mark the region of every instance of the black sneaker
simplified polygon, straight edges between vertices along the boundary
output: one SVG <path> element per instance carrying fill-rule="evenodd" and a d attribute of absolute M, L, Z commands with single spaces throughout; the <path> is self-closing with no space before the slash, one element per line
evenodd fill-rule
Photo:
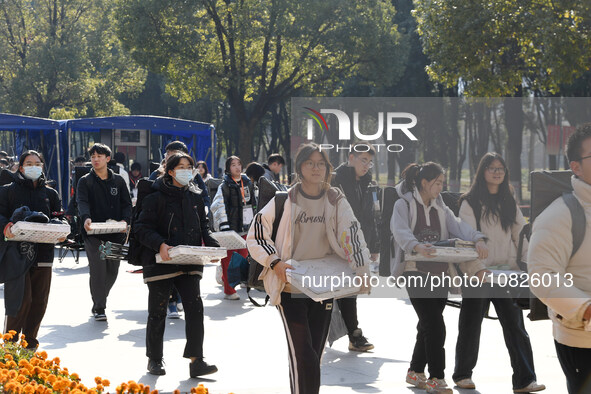
<path fill-rule="evenodd" d="M 153 359 L 149 359 L 149 360 L 147 368 L 149 373 L 153 375 L 165 375 L 166 373 L 164 368 L 162 359 L 158 360 Z"/>
<path fill-rule="evenodd" d="M 216 366 L 207 364 L 204 360 L 196 360 L 190 363 L 190 377 L 193 378 L 210 374 L 217 372 L 218 370 Z"/>
<path fill-rule="evenodd" d="M 348 336 L 350 340 L 348 349 L 351 351 L 366 352 L 373 349 L 374 345 L 368 342 L 368 341 L 362 334 L 362 330 L 358 328 L 353 331 L 354 332 Z"/>
<path fill-rule="evenodd" d="M 106 321 L 107 319 L 106 315 L 104 311 L 104 310 L 102 311 L 97 311 L 93 312 L 94 317 L 95 321 Z"/>

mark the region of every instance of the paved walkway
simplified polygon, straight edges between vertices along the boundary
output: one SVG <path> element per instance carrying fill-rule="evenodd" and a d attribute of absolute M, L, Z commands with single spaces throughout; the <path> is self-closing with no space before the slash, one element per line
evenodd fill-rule
<path fill-rule="evenodd" d="M 164 358 L 167 375 L 158 377 L 146 373 L 145 340 L 145 324 L 147 317 L 147 286 L 143 284 L 141 275 L 127 272 L 137 267 L 122 264 L 118 279 L 108 300 L 107 322 L 95 322 L 90 313 L 91 301 L 88 286 L 88 270 L 87 261 L 83 253 L 78 264 L 69 256 L 61 264 L 56 261 L 48 309 L 40 331 L 39 341 L 50 357 L 59 357 L 70 372 L 77 372 L 86 386 L 93 387 L 95 375 L 110 379 L 112 393 L 117 384 L 131 380 L 149 385 L 163 393 L 178 389 L 183 393 L 203 382 L 212 394 L 289 393 L 288 361 L 284 331 L 275 308 L 255 308 L 247 301 L 245 289 L 239 289 L 240 301 L 223 300 L 222 288 L 214 282 L 215 266 L 206 266 L 202 286 L 202 293 L 205 309 L 205 349 L 206 360 L 217 365 L 220 371 L 206 379 L 189 379 L 188 360 L 182 358 L 184 343 L 184 320 L 168 320 L 165 333 Z M 416 317 L 408 301 L 403 299 L 361 297 L 358 302 L 360 325 L 376 348 L 372 353 L 354 353 L 347 350 L 348 341 L 344 338 L 337 341 L 324 353 L 321 393 L 421 393 L 425 391 L 409 388 L 404 379 L 414 344 Z M 498 321 L 484 320 L 479 363 L 474 373 L 477 390 L 454 390 L 458 393 L 486 394 L 511 393 L 511 368 Z M 565 381 L 555 354 L 550 322 L 525 322 L 533 344 L 538 381 L 547 385 L 547 393 L 566 393 Z M 447 308 L 445 312 L 447 327 L 447 381 L 451 384 L 457 328 L 458 308 Z"/>

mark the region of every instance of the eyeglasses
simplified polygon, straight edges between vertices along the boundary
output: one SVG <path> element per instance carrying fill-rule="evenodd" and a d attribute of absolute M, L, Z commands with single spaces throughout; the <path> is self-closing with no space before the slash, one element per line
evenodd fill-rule
<path fill-rule="evenodd" d="M 327 163 L 324 161 L 314 162 L 310 160 L 309 161 L 305 161 L 303 164 L 306 168 L 311 170 L 312 169 L 317 168 L 321 170 L 322 170 L 326 169 Z"/>
<path fill-rule="evenodd" d="M 372 160 L 368 160 L 364 158 L 357 158 L 362 164 L 362 165 L 366 167 L 371 168 L 374 166 L 374 162 Z"/>
<path fill-rule="evenodd" d="M 590 155 L 583 157 L 577 160 L 577 161 L 581 161 L 588 158 L 591 158 L 591 155 Z"/>
<path fill-rule="evenodd" d="M 499 173 L 506 173 L 506 168 L 504 167 L 487 167 L 487 171 L 490 173 L 494 174 Z"/>

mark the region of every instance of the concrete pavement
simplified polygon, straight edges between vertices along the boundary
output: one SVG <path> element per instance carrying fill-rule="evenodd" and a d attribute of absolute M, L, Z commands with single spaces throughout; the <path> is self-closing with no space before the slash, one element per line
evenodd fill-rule
<path fill-rule="evenodd" d="M 131 380 L 149 385 L 163 393 L 177 389 L 185 393 L 202 382 L 213 393 L 289 393 L 287 349 L 283 328 L 275 307 L 255 308 L 249 303 L 244 289 L 239 289 L 240 301 L 224 301 L 222 289 L 215 281 L 215 265 L 206 266 L 201 291 L 205 309 L 205 360 L 218 366 L 219 372 L 204 379 L 189 379 L 188 360 L 181 358 L 185 342 L 184 320 L 167 320 L 164 348 L 166 375 L 158 377 L 146 373 L 147 359 L 145 355 L 145 324 L 147 317 L 147 288 L 140 274 L 128 273 L 135 268 L 122 262 L 118 279 L 108 299 L 107 322 L 95 322 L 91 315 L 91 300 L 88 285 L 88 264 L 83 252 L 78 265 L 70 255 L 60 264 L 56 257 L 49 305 L 39 335 L 40 346 L 51 357 L 59 357 L 70 372 L 77 372 L 87 387 L 94 387 L 94 376 L 100 376 L 111 381 L 111 393 L 119 383 Z M 421 393 L 425 391 L 411 388 L 404 381 L 413 348 L 417 318 L 407 299 L 359 297 L 358 308 L 360 327 L 376 348 L 370 353 L 354 353 L 347 350 L 348 340 L 343 337 L 326 350 L 323 360 L 321 393 Z M 484 319 L 479 360 L 473 376 L 478 390 L 453 390 L 458 393 L 474 394 L 511 393 L 511 369 L 499 322 Z M 549 321 L 530 322 L 526 318 L 526 325 L 532 341 L 538 382 L 546 384 L 548 393 L 566 393 L 565 380 L 556 357 Z M 446 381 L 451 385 L 457 329 L 458 309 L 449 307 L 444 311 L 447 326 L 446 355 Z"/>

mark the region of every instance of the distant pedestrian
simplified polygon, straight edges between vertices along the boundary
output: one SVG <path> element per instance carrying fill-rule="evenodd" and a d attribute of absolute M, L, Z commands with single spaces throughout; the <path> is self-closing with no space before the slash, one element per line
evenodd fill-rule
<path fill-rule="evenodd" d="M 275 153 L 268 156 L 267 164 L 262 164 L 265 169 L 265 176 L 268 180 L 273 181 L 280 182 L 279 174 L 281 173 L 282 168 L 285 164 L 285 160 L 279 153 Z"/>

